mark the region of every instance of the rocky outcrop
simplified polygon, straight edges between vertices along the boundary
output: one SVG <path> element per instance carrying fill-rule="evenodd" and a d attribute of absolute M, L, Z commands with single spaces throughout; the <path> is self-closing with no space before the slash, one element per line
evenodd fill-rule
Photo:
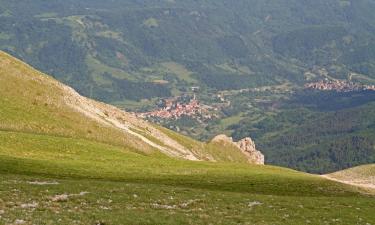
<path fill-rule="evenodd" d="M 264 165 L 264 156 L 261 152 L 257 150 L 254 141 L 250 138 L 248 137 L 241 140 L 237 142 L 234 142 L 232 138 L 225 135 L 219 135 L 214 138 L 213 138 L 212 142 L 220 143 L 227 143 L 231 144 L 235 146 L 248 158 L 248 162 L 252 164 L 255 164 Z"/>
<path fill-rule="evenodd" d="M 264 156 L 261 152 L 257 150 L 254 142 L 251 138 L 247 137 L 235 143 L 240 149 L 248 158 L 251 163 L 264 165 Z"/>

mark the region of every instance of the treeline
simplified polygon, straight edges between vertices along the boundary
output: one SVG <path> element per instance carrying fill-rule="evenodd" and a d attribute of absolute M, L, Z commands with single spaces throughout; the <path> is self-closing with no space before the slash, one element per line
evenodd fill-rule
<path fill-rule="evenodd" d="M 303 91 L 290 100 L 283 103 L 282 109 L 278 114 L 267 117 L 258 122 L 254 123 L 250 120 L 245 119 L 238 124 L 229 128 L 234 130 L 234 137 L 238 139 L 248 136 L 254 138 L 259 148 L 265 153 L 267 162 L 273 164 L 289 167 L 309 172 L 320 173 L 325 173 L 361 164 L 375 162 L 375 97 L 374 92 L 340 93 L 315 92 L 311 97 Z"/>
<path fill-rule="evenodd" d="M 293 151 L 284 149 L 270 153 L 268 163 L 276 165 L 284 166 L 302 171 L 313 173 L 318 173 L 322 174 L 336 171 L 364 164 L 375 163 L 374 141 L 372 136 L 371 138 L 368 137 L 354 135 L 336 139 L 331 139 L 331 141 L 323 141 L 320 143 L 306 149 L 302 148 L 297 148 Z M 265 148 L 267 146 L 261 146 Z"/>
<path fill-rule="evenodd" d="M 329 91 L 317 91 L 305 90 L 297 93 L 288 103 L 289 106 L 297 106 L 301 105 L 318 111 L 335 111 L 359 106 L 367 104 L 375 101 L 375 91 L 370 90 L 358 91 L 343 92 Z"/>

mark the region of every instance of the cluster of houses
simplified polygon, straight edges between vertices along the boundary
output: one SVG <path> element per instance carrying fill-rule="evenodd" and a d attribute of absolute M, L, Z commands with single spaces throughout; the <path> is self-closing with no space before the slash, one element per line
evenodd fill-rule
<path fill-rule="evenodd" d="M 160 109 L 153 111 L 149 112 L 139 113 L 138 116 L 142 118 L 151 118 L 172 119 L 178 119 L 182 117 L 183 116 L 195 117 L 205 115 L 206 119 L 210 119 L 210 115 L 205 113 L 208 111 L 208 106 L 202 105 L 199 102 L 194 96 L 190 101 L 186 102 L 180 102 L 178 97 L 176 98 L 165 99 L 163 104 L 164 106 Z"/>
<path fill-rule="evenodd" d="M 326 79 L 317 82 L 305 84 L 305 88 L 310 89 L 321 90 L 326 91 L 330 91 L 347 92 L 354 91 L 371 90 L 375 91 L 375 85 L 366 85 L 358 84 L 344 80 L 330 80 Z"/>

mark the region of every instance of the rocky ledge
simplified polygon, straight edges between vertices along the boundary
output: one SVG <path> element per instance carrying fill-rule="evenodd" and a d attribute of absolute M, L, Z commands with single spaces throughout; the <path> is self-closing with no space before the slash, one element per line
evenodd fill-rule
<path fill-rule="evenodd" d="M 237 142 L 234 142 L 232 138 L 225 135 L 219 135 L 212 139 L 212 142 L 223 143 L 231 144 L 237 147 L 248 159 L 249 163 L 253 164 L 264 165 L 264 156 L 261 152 L 257 150 L 254 141 L 249 137 L 245 138 Z"/>

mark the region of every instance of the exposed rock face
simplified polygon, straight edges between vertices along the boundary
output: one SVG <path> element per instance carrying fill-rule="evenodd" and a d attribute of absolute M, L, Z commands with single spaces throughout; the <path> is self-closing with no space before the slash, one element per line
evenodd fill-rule
<path fill-rule="evenodd" d="M 217 135 L 217 136 L 213 138 L 211 142 L 215 142 L 217 143 L 222 142 L 235 144 L 234 143 L 232 138 L 227 136 L 223 134 L 219 135 Z"/>
<path fill-rule="evenodd" d="M 248 158 L 251 163 L 264 165 L 264 156 L 261 152 L 257 150 L 254 142 L 251 138 L 247 137 L 248 138 L 245 138 L 236 143 L 235 143 Z"/>
<path fill-rule="evenodd" d="M 211 141 L 216 142 L 223 142 L 232 144 L 238 148 L 244 154 L 245 154 L 248 159 L 249 163 L 255 164 L 264 165 L 264 156 L 261 152 L 257 150 L 254 142 L 252 139 L 248 137 L 241 140 L 237 142 L 234 142 L 232 138 L 225 135 L 218 135 Z"/>

